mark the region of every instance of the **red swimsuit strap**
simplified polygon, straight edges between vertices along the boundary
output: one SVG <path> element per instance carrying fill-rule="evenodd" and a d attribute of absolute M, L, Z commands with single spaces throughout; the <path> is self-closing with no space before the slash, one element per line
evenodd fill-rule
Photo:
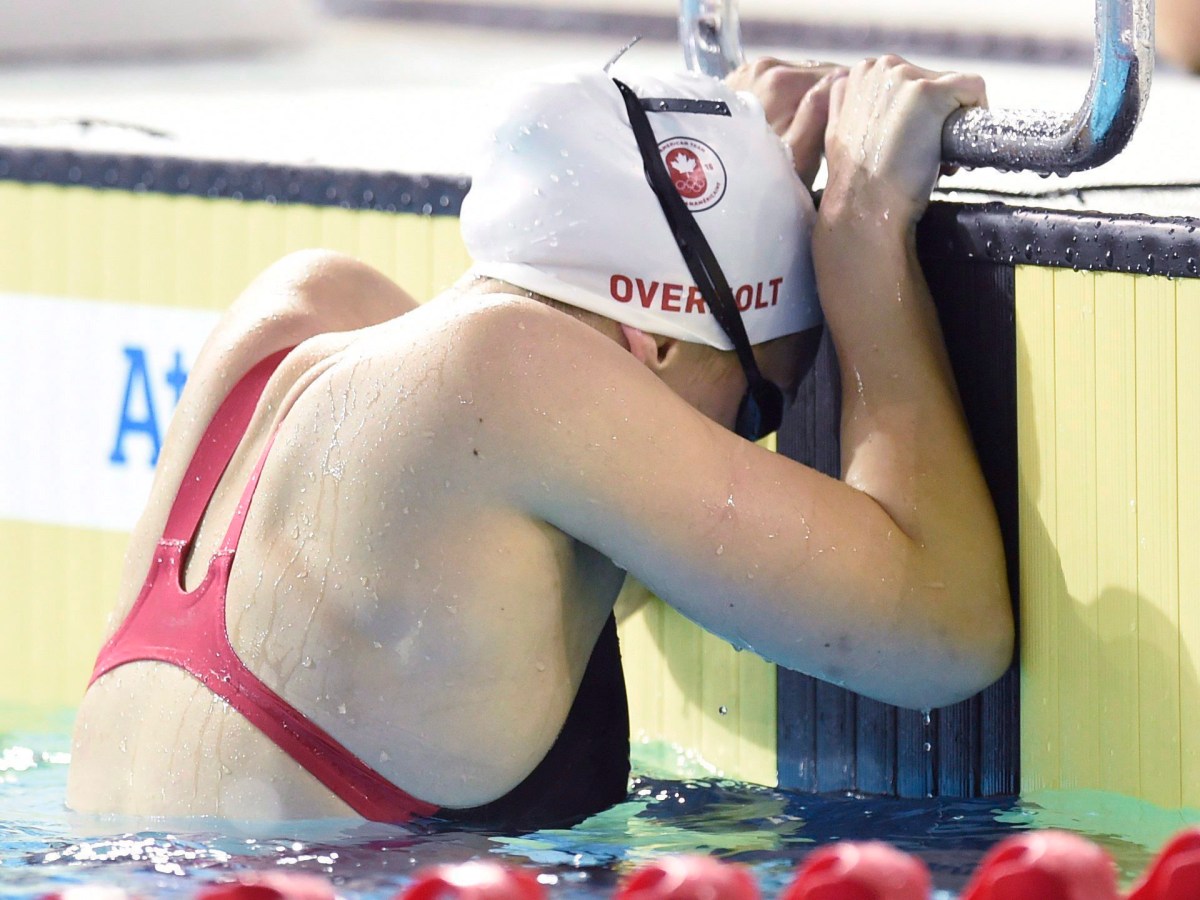
<path fill-rule="evenodd" d="M 193 541 L 196 529 L 251 420 L 269 378 L 289 350 L 283 350 L 259 362 L 232 388 L 205 431 L 180 487 L 145 585 L 122 625 L 101 650 L 92 675 L 92 682 L 125 663 L 141 660 L 162 661 L 184 669 L 220 697 L 360 815 L 376 821 L 404 822 L 414 815 L 432 815 L 439 807 L 412 797 L 363 762 L 337 740 L 260 680 L 238 657 L 229 640 L 225 620 L 226 594 L 230 572 L 248 510 L 275 435 L 268 438 L 203 583 L 190 592 L 181 588 L 183 549 Z"/>
<path fill-rule="evenodd" d="M 164 528 L 163 540 L 172 543 L 190 544 L 202 517 L 225 471 L 245 434 L 266 384 L 282 360 L 293 348 L 286 348 L 263 359 L 247 372 L 228 394 L 212 418 L 193 456 L 180 487 Z"/>

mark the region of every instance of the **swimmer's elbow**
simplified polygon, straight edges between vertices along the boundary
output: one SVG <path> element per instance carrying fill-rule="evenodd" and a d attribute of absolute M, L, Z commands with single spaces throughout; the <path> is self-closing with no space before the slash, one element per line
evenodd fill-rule
<path fill-rule="evenodd" d="M 1015 632 L 1010 596 L 1006 586 L 1002 581 L 989 590 L 973 590 L 958 603 L 948 604 L 930 627 L 927 671 L 928 677 L 920 695 L 902 705 L 926 709 L 946 706 L 968 698 L 987 688 L 1005 673 L 1013 659 Z"/>

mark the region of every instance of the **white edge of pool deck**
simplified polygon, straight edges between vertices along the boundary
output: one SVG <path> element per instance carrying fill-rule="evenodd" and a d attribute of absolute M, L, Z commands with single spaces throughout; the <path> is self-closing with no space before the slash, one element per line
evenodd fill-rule
<path fill-rule="evenodd" d="M 0 64 L 0 146 L 56 148 L 441 175 L 466 175 L 483 132 L 491 95 L 504 80 L 547 66 L 601 66 L 622 43 L 614 38 L 386 20 L 325 18 L 306 24 L 307 39 L 257 51 L 39 63 L 28 60 Z M 1097 186 L 1157 184 L 1182 185 L 1200 181 L 1196 150 L 1200 126 L 1192 112 L 1200 101 L 1200 79 L 1159 67 L 1143 123 L 1125 153 L 1101 167 L 1063 179 L 1020 173 L 964 172 L 940 181 L 952 198 L 981 199 L 980 191 L 1029 195 L 1030 200 L 1008 199 L 1029 206 L 1089 207 L 1087 191 Z M 992 106 L 1074 111 L 1085 95 L 1090 75 L 1088 67 L 923 57 L 917 61 L 934 68 L 971 69 L 985 74 Z M 1200 215 L 1197 192 L 1169 190 L 1149 193 L 1110 191 L 1095 194 L 1106 212 L 1143 212 L 1164 215 Z M 656 70 L 678 69 L 683 63 L 676 43 L 646 41 L 630 52 L 624 64 Z M 1090 33 L 1090 2 L 1071 0 L 1056 9 L 1045 28 L 1055 33 Z M 827 47 L 761 47 L 746 50 L 794 58 L 832 57 Z M 925 0 L 921 15 L 906 24 L 945 23 L 944 0 Z M 759 0 L 742 4 L 742 15 L 780 15 L 784 0 Z M 846 22 L 884 8 L 877 0 L 848 0 Z M 985 30 L 993 25 L 982 4 L 960 23 L 964 29 Z M 816 4 L 797 3 L 792 15 L 808 15 Z M 1006 21 L 1031 21 L 1015 14 L 1012 3 L 1006 5 Z M 1013 0 L 1017 6 L 1036 7 L 1032 0 Z M 608 0 L 612 9 L 630 0 Z"/>

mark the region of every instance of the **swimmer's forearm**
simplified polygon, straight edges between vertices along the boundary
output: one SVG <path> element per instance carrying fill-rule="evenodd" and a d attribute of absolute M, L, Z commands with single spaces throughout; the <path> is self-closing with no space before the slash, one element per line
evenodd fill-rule
<path fill-rule="evenodd" d="M 1003 556 L 995 515 L 962 412 L 932 299 L 918 264 L 912 230 L 871 216 L 838 216 L 823 206 L 814 236 L 814 256 L 823 306 L 838 353 L 843 382 L 842 449 L 844 481 L 872 497 L 917 547 L 909 594 L 914 617 L 925 620 L 951 643 L 981 661 L 985 680 L 997 676 L 1008 660 L 1005 640 L 983 641 L 973 651 L 971 629 L 989 629 L 1001 637 L 1011 628 Z"/>
<path fill-rule="evenodd" d="M 914 237 L 905 229 L 867 220 L 843 221 L 821 214 L 814 233 L 814 258 L 824 312 L 836 344 L 847 395 L 844 407 L 852 410 L 864 397 L 857 384 L 866 378 L 875 381 L 870 399 L 877 405 L 912 398 L 915 385 L 956 393 L 936 313 L 916 257 Z"/>
<path fill-rule="evenodd" d="M 825 314 L 837 349 L 843 385 L 842 442 L 844 480 L 874 496 L 908 535 L 922 541 L 930 519 L 942 510 L 941 499 L 931 502 L 930 491 L 944 496 L 947 483 L 989 514 L 990 508 L 961 411 L 934 306 L 918 264 L 911 230 L 877 218 L 822 213 L 814 237 L 814 255 Z"/>

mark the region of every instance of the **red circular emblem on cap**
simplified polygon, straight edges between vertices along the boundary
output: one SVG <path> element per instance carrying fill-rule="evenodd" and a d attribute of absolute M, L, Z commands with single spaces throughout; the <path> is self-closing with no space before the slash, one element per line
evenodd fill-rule
<path fill-rule="evenodd" d="M 724 194 L 727 180 L 725 168 L 720 158 L 712 148 L 703 142 L 688 137 L 674 137 L 660 143 L 659 148 L 663 161 L 674 185 L 690 210 L 701 211 L 710 208 L 720 201 Z"/>

